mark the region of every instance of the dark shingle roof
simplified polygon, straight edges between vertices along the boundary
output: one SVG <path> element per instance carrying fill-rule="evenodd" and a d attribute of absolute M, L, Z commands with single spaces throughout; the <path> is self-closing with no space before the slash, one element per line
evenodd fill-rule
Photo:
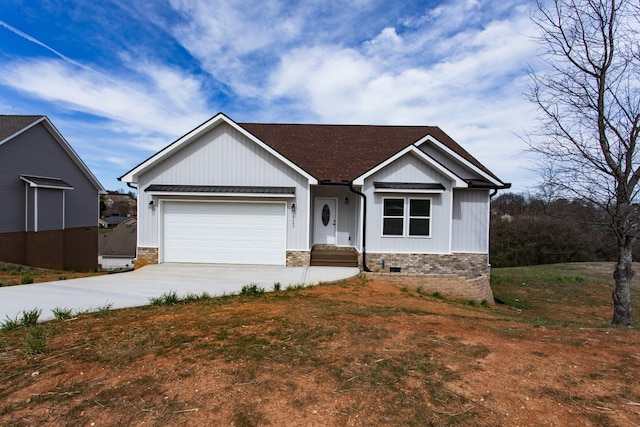
<path fill-rule="evenodd" d="M 0 115 L 0 141 L 1 141 L 13 135 L 17 132 L 27 127 L 44 116 L 40 115 Z"/>
<path fill-rule="evenodd" d="M 434 126 L 383 126 L 361 125 L 328 125 L 239 123 L 239 125 L 304 170 L 319 180 L 328 180 L 332 182 L 352 181 L 412 144 L 430 135 L 460 156 L 489 175 L 496 178 L 490 171 L 439 128 Z"/>
<path fill-rule="evenodd" d="M 393 189 L 400 190 L 398 189 L 413 190 L 445 190 L 444 184 L 438 183 L 415 183 L 393 182 L 374 182 L 374 187 L 377 189 Z"/>
<path fill-rule="evenodd" d="M 137 225 L 137 220 L 130 218 L 128 218 L 118 225 L 112 233 L 108 234 L 101 234 L 99 240 L 99 255 L 124 256 L 131 256 L 135 258 L 137 242 L 137 235 L 136 231 Z"/>
<path fill-rule="evenodd" d="M 72 185 L 63 180 L 56 178 L 41 177 L 26 175 L 21 175 L 21 178 L 34 186 L 39 187 L 65 188 L 71 189 L 75 188 Z"/>

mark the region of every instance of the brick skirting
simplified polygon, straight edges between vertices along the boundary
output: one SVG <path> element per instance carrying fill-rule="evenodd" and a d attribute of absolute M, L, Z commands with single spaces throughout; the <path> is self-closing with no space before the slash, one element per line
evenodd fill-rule
<path fill-rule="evenodd" d="M 311 251 L 286 251 L 286 267 L 306 267 L 310 265 L 310 257 Z"/>
<path fill-rule="evenodd" d="M 446 254 L 413 254 L 391 253 L 367 253 L 367 265 L 373 272 L 390 273 L 392 268 L 400 268 L 400 272 L 406 274 L 453 274 L 461 276 L 465 278 L 472 279 L 484 275 L 489 275 L 490 271 L 487 254 L 462 253 Z M 382 266 L 384 260 L 384 269 Z"/>
<path fill-rule="evenodd" d="M 134 263 L 134 268 L 139 268 L 151 264 L 158 264 L 158 248 L 152 247 L 137 247 L 137 255 L 136 259 Z"/>

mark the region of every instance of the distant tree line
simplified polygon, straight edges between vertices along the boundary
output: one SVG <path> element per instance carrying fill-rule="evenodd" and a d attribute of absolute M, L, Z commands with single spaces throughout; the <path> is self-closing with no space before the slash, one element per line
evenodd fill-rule
<path fill-rule="evenodd" d="M 490 259 L 492 266 L 501 267 L 570 262 L 603 261 L 616 261 L 615 240 L 606 224 L 608 220 L 606 211 L 588 201 L 576 199 L 572 200 L 562 199 L 546 200 L 542 197 L 511 193 L 505 193 L 493 198 L 491 204 Z M 640 249 L 637 244 L 633 253 L 640 254 Z"/>

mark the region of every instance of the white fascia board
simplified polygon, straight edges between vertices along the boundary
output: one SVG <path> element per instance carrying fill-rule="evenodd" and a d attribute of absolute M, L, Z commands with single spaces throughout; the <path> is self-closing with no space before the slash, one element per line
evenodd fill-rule
<path fill-rule="evenodd" d="M 137 183 L 137 176 L 180 149 L 201 134 L 202 134 L 215 127 L 224 121 L 225 116 L 221 113 L 219 113 L 181 137 L 166 147 L 162 149 L 117 179 L 123 182 L 130 183 Z"/>
<path fill-rule="evenodd" d="M 28 184 L 30 188 L 44 188 L 53 189 L 68 190 L 72 190 L 75 188 L 72 186 L 65 186 L 47 185 L 37 184 L 27 178 L 20 176 L 21 180 Z M 59 178 L 41 177 L 35 177 L 37 178 L 52 179 L 56 179 L 60 180 Z"/>
<path fill-rule="evenodd" d="M 489 175 L 485 172 L 465 159 L 464 158 L 430 135 L 426 135 L 424 138 L 418 141 L 414 145 L 418 148 L 426 142 L 431 142 L 454 159 L 475 172 L 490 182 L 497 186 L 505 185 L 495 178 Z"/>
<path fill-rule="evenodd" d="M 281 194 L 259 193 L 226 193 L 204 192 L 172 192 L 154 191 L 146 192 L 146 194 L 160 198 L 164 196 L 179 196 L 204 197 L 223 197 L 227 198 L 231 197 L 254 198 L 295 198 L 295 194 Z"/>
<path fill-rule="evenodd" d="M 46 119 L 46 116 L 42 116 L 40 119 L 36 120 L 27 126 L 23 128 L 11 135 L 0 141 L 0 145 L 2 145 L 6 142 L 29 130 L 30 129 L 40 123 Z"/>
<path fill-rule="evenodd" d="M 306 178 L 311 186 L 317 184 L 317 180 L 279 153 L 241 127 L 221 112 L 204 123 L 178 139 L 171 144 L 155 154 L 119 178 L 120 181 L 131 183 L 136 183 L 138 176 L 148 169 L 160 162 L 200 136 L 223 123 L 226 123 L 235 129 L 283 162 Z"/>
<path fill-rule="evenodd" d="M 448 169 L 420 150 L 415 145 L 410 145 L 404 149 L 380 164 L 354 180 L 352 184 L 361 186 L 364 185 L 364 180 L 403 156 L 412 153 L 441 173 L 451 179 L 455 188 L 467 188 L 468 186 L 466 182 Z"/>

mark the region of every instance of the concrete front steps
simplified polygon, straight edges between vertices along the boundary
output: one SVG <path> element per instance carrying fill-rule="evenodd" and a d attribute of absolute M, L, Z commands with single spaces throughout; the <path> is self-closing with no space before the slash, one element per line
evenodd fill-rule
<path fill-rule="evenodd" d="M 351 267 L 359 267 L 357 251 L 353 248 L 349 247 L 339 247 L 327 245 L 313 245 L 311 252 L 310 266 Z"/>

